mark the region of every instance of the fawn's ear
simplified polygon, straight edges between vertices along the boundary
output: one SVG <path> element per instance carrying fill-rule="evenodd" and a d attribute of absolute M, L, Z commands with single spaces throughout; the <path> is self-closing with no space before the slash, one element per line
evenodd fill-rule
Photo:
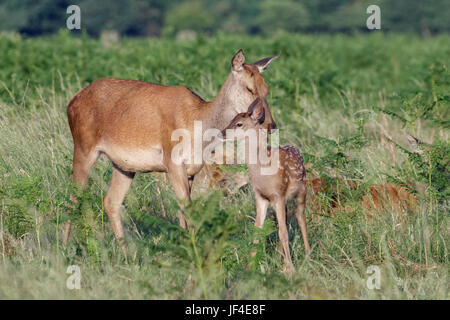
<path fill-rule="evenodd" d="M 267 69 L 267 68 L 270 64 L 270 63 L 276 59 L 280 56 L 280 52 L 278 55 L 262 59 L 252 64 L 257 67 L 260 73 Z"/>
<path fill-rule="evenodd" d="M 241 48 L 233 57 L 231 63 L 233 72 L 234 71 L 240 71 L 243 69 L 243 65 L 245 61 L 245 57 Z"/>
<path fill-rule="evenodd" d="M 249 105 L 248 112 L 250 115 L 251 119 L 255 121 L 259 124 L 263 123 L 265 119 L 265 111 L 262 102 L 259 98 L 256 98 L 250 106 Z"/>

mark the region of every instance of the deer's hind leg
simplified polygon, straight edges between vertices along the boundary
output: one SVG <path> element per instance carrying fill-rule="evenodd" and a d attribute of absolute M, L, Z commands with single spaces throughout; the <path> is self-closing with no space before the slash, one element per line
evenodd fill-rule
<path fill-rule="evenodd" d="M 296 209 L 296 216 L 302 235 L 305 248 L 306 254 L 310 254 L 310 249 L 306 228 L 306 223 L 305 210 L 307 190 L 306 184 L 302 181 L 300 184 L 300 189 L 297 195 L 296 204 L 297 208 Z"/>
<path fill-rule="evenodd" d="M 168 169 L 168 176 L 177 197 L 180 202 L 180 210 L 178 210 L 179 223 L 181 228 L 187 229 L 187 222 L 182 212 L 184 208 L 185 203 L 182 203 L 187 200 L 191 202 L 190 193 L 190 185 L 185 166 L 183 165 L 177 165 L 173 163 L 170 163 Z"/>
<path fill-rule="evenodd" d="M 74 147 L 73 166 L 73 183 L 84 189 L 88 181 L 89 175 L 93 166 L 97 160 L 99 156 L 99 152 L 93 148 L 92 150 L 86 153 L 80 148 Z M 70 234 L 71 226 L 71 222 L 69 219 L 65 224 L 63 228 L 63 235 L 62 240 L 64 245 L 66 244 Z M 72 195 L 69 199 L 73 202 L 76 202 L 76 200 Z"/>

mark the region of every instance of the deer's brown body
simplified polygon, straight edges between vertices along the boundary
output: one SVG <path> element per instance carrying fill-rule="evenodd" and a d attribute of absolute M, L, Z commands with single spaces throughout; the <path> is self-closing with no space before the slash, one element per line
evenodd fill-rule
<path fill-rule="evenodd" d="M 370 194 L 364 195 L 361 201 L 362 208 L 368 212 L 371 211 L 388 211 L 393 209 L 397 215 L 401 215 L 403 211 L 412 211 L 417 205 L 417 198 L 403 186 L 392 184 L 376 184 L 369 187 Z"/>
<path fill-rule="evenodd" d="M 119 210 L 136 172 L 167 172 L 178 199 L 190 199 L 190 182 L 195 174 L 201 169 L 202 164 L 187 163 L 177 164 L 171 158 L 172 149 L 180 141 L 171 141 L 172 132 L 177 129 L 184 129 L 189 131 L 193 140 L 194 121 L 202 121 L 203 131 L 210 128 L 223 129 L 237 113 L 247 109 L 248 104 L 257 97 L 264 99 L 269 92 L 261 73 L 275 57 L 263 59 L 251 65 L 244 64 L 244 56 L 241 49 L 232 59 L 232 71 L 215 99 L 208 103 L 184 86 L 166 86 L 133 80 L 101 79 L 92 83 L 75 95 L 68 105 L 67 113 L 74 144 L 73 167 L 73 181 L 85 187 L 90 171 L 100 154 L 104 154 L 113 162 L 114 166 L 110 187 L 104 201 L 104 206 L 109 218 L 116 238 L 124 238 L 120 217 Z M 270 113 L 267 109 L 269 116 L 265 124 L 270 128 L 276 128 Z M 187 223 L 179 211 L 180 225 L 185 228 Z M 64 239 L 67 240 L 70 229 L 70 222 L 66 227 Z"/>
<path fill-rule="evenodd" d="M 248 163 L 248 172 L 249 180 L 254 190 L 256 199 L 256 209 L 257 213 L 255 222 L 255 226 L 261 228 L 263 225 L 269 205 L 273 206 L 276 212 L 276 218 L 278 223 L 279 235 L 283 254 L 287 263 L 288 270 L 292 269 L 292 263 L 289 248 L 289 244 L 288 233 L 286 223 L 286 201 L 290 198 L 295 198 L 297 203 L 296 215 L 303 237 L 306 252 L 309 253 L 310 249 L 306 229 L 305 207 L 307 190 L 304 180 L 305 176 L 305 170 L 302 157 L 300 153 L 295 147 L 289 146 L 282 146 L 278 148 L 268 148 L 267 152 L 270 154 L 272 159 L 278 159 L 278 166 L 275 172 L 271 174 L 263 174 L 262 165 L 259 158 L 255 163 Z M 255 100 L 246 113 L 241 113 L 236 116 L 222 134 L 226 139 L 227 134 L 226 129 L 241 129 L 245 130 L 262 128 L 261 122 L 261 118 L 264 118 L 265 109 L 262 102 Z M 266 138 L 259 133 L 257 133 L 258 140 Z"/>
<path fill-rule="evenodd" d="M 369 186 L 362 197 L 361 202 L 361 206 L 366 214 L 370 215 L 379 211 L 389 211 L 393 209 L 399 216 L 405 211 L 413 211 L 417 204 L 417 200 L 415 196 L 404 187 L 396 184 L 375 184 Z M 356 209 L 339 203 L 338 198 L 339 196 L 342 200 L 345 195 L 343 189 L 357 190 L 358 186 L 354 180 L 337 179 L 331 180 L 339 183 L 340 189 L 325 179 L 320 177 L 306 180 L 306 184 L 311 192 L 307 202 L 308 206 L 315 212 L 326 212 L 330 214 L 334 214 L 339 211 L 353 211 Z M 319 199 L 319 194 L 326 194 L 330 201 L 327 207 L 321 206 Z"/>

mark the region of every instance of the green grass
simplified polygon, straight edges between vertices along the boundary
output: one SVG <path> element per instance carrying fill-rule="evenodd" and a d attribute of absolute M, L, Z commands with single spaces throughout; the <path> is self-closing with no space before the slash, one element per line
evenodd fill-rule
<path fill-rule="evenodd" d="M 449 210 L 449 74 L 450 38 L 446 35 L 425 40 L 412 36 L 374 34 L 367 36 L 309 36 L 280 34 L 267 39 L 219 35 L 187 42 L 164 39 L 124 39 L 110 46 L 86 37 L 73 37 L 63 32 L 48 38 L 22 39 L 16 34 L 0 34 L 0 242 L 0 298 L 61 299 L 344 299 L 449 299 L 450 241 Z M 198 188 L 186 213 L 196 230 L 195 234 L 179 229 L 176 216 L 177 201 L 171 189 L 158 174 L 138 174 L 124 203 L 123 218 L 129 249 L 125 257 L 113 237 L 102 203 L 112 173 L 111 164 L 100 160 L 92 173 L 88 188 L 79 194 L 78 207 L 70 209 L 72 140 L 65 113 L 68 101 L 80 89 L 99 77 L 116 77 L 187 86 L 206 99 L 214 98 L 230 69 L 230 59 L 239 48 L 243 48 L 248 63 L 281 51 L 281 57 L 263 74 L 270 89 L 268 100 L 280 131 L 281 143 L 297 145 L 312 166 L 308 173 L 358 180 L 359 190 L 346 190 L 339 202 L 353 210 L 330 215 L 307 208 L 307 225 L 313 254 L 306 258 L 300 232 L 294 218 L 289 221 L 290 244 L 295 270 L 292 276 L 284 275 L 275 223 L 269 218 L 262 230 L 254 230 L 252 223 L 256 212 L 251 188 L 245 187 L 226 198 L 219 192 Z M 390 181 L 417 186 L 418 207 L 399 216 L 390 210 L 381 211 L 369 218 L 361 209 L 360 200 L 366 185 Z M 406 132 L 431 145 L 422 157 L 409 153 Z M 381 290 L 371 290 L 366 287 L 367 269 L 372 264 L 381 268 Z M 81 290 L 67 290 L 68 265 L 78 265 L 81 270 Z M 60 232 L 70 210 L 75 226 L 68 245 L 62 247 Z M 263 239 L 258 246 L 253 270 L 245 271 L 255 233 Z M 390 150 L 386 135 L 399 145 Z M 161 205 L 168 215 L 163 218 Z"/>

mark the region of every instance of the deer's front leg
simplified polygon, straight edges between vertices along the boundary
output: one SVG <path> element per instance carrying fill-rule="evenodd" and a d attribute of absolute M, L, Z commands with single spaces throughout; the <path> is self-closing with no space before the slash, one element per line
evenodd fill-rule
<path fill-rule="evenodd" d="M 258 192 L 255 192 L 256 200 L 256 209 L 257 213 L 254 225 L 256 226 L 254 227 L 262 228 L 263 225 L 265 220 L 268 207 L 269 203 L 269 201 L 261 196 Z M 254 242 L 256 244 L 259 242 L 258 239 L 255 239 Z"/>
<path fill-rule="evenodd" d="M 265 220 L 269 203 L 269 201 L 261 196 L 258 192 L 255 192 L 256 200 L 256 212 L 257 212 L 256 216 L 255 223 L 254 222 L 255 227 L 262 228 L 263 225 Z M 256 256 L 256 250 L 253 250 L 250 254 L 250 258 L 252 258 Z M 255 236 L 253 241 L 254 245 L 259 243 L 259 239 Z M 251 268 L 252 262 L 246 266 L 247 270 Z"/>
<path fill-rule="evenodd" d="M 293 271 L 293 267 L 289 249 L 289 241 L 287 228 L 286 221 L 286 206 L 285 199 L 280 197 L 281 198 L 276 200 L 275 206 L 276 216 L 278 223 L 278 231 L 281 245 L 282 249 L 282 253 L 285 259 L 286 263 L 286 271 L 290 272 Z"/>
<path fill-rule="evenodd" d="M 171 164 L 168 169 L 168 175 L 174 189 L 175 193 L 177 197 L 180 201 L 180 206 L 181 210 L 178 210 L 179 222 L 181 228 L 186 229 L 187 227 L 187 223 L 182 211 L 184 207 L 184 203 L 183 203 L 186 199 L 190 201 L 190 186 L 188 180 L 188 178 L 184 164 L 179 165 Z"/>

